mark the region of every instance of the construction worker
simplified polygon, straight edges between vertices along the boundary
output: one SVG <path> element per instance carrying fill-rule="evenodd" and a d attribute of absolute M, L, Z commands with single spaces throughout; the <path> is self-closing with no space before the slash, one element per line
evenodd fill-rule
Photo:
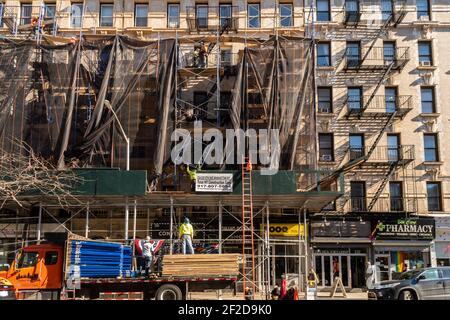
<path fill-rule="evenodd" d="M 148 276 L 151 272 L 151 268 L 153 260 L 153 244 L 149 241 L 151 240 L 150 236 L 147 236 L 144 242 L 142 250 L 142 254 L 144 258 L 145 262 L 145 268 L 146 276 Z"/>
<path fill-rule="evenodd" d="M 191 190 L 194 191 L 195 191 L 195 186 L 197 175 L 196 177 L 197 170 L 200 171 L 201 167 L 201 166 L 199 163 L 197 166 L 197 169 L 191 170 L 189 167 L 189 165 L 186 165 L 186 171 L 189 176 L 189 177 L 191 181 Z"/>
<path fill-rule="evenodd" d="M 252 164 L 250 160 L 249 160 L 247 164 L 246 169 L 248 171 L 252 171 Z"/>
<path fill-rule="evenodd" d="M 319 279 L 313 268 L 311 268 L 308 277 L 308 287 L 311 288 L 316 288 L 318 283 L 319 283 Z"/>
<path fill-rule="evenodd" d="M 182 241 L 182 254 L 194 254 L 194 251 L 192 243 L 194 231 L 192 226 L 188 218 L 186 217 L 185 216 L 184 221 L 180 226 L 179 231 L 179 237 Z"/>

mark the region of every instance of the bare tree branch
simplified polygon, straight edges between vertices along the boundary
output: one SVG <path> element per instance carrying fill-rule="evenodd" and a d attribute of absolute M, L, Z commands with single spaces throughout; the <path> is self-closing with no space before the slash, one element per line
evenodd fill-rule
<path fill-rule="evenodd" d="M 18 140 L 14 140 L 13 143 L 15 152 L 6 151 L 0 148 L 0 209 L 4 207 L 7 202 L 12 201 L 23 207 L 23 197 L 33 195 L 49 196 L 57 200 L 62 207 L 66 207 L 70 200 L 78 201 L 73 192 L 74 187 L 84 180 L 75 174 L 72 170 L 58 170 L 48 161 L 33 152 L 32 148 L 25 142 Z"/>

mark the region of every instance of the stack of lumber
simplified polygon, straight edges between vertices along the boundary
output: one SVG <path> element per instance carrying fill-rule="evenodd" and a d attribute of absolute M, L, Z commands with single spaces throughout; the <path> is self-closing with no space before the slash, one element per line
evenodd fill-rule
<path fill-rule="evenodd" d="M 179 254 L 175 255 L 165 255 L 163 261 L 162 276 L 191 276 L 195 277 L 214 276 L 231 276 L 239 274 L 239 264 L 241 260 L 241 255 L 237 254 L 204 254 L 184 255 Z"/>

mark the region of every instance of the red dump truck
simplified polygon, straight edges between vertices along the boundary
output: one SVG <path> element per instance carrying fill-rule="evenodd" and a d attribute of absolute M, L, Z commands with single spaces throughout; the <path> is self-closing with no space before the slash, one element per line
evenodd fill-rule
<path fill-rule="evenodd" d="M 28 246 L 21 249 L 8 271 L 0 272 L 0 277 L 12 283 L 16 291 L 16 299 L 43 299 L 47 300 L 60 299 L 138 299 L 179 300 L 186 299 L 188 292 L 199 292 L 207 290 L 213 290 L 232 289 L 236 292 L 237 271 L 232 274 L 215 274 L 211 269 L 211 275 L 205 276 L 186 275 L 186 269 L 181 277 L 175 274 L 167 275 L 152 275 L 152 277 L 138 276 L 132 269 L 132 248 L 122 244 L 71 236 L 67 237 L 62 241 L 47 241 L 41 244 Z M 214 260 L 220 255 L 210 254 L 210 258 L 205 255 L 203 258 Z M 164 271 L 164 257 L 161 258 Z"/>

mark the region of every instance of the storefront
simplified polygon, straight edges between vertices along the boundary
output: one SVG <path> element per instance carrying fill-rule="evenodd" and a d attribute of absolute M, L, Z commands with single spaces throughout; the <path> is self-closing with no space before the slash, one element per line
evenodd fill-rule
<path fill-rule="evenodd" d="M 302 280 L 305 273 L 304 267 L 305 263 L 303 258 L 305 249 L 304 232 L 304 225 L 296 223 L 269 223 L 269 235 L 266 239 L 265 235 L 267 230 L 265 224 L 260 224 L 260 230 L 261 238 L 258 244 L 258 259 L 257 263 L 258 267 L 258 279 L 264 279 L 268 276 L 263 274 L 268 272 L 269 276 L 270 285 L 280 284 L 283 278 L 288 279 L 288 286 L 291 281 L 298 283 L 299 275 Z M 262 254 L 266 250 L 264 238 L 269 245 L 269 255 Z"/>
<path fill-rule="evenodd" d="M 333 285 L 335 277 L 340 277 L 344 286 L 348 288 L 361 288 L 365 286 L 365 267 L 370 255 L 370 222 L 357 220 L 350 221 L 341 219 L 339 220 L 323 220 L 311 222 L 311 246 L 313 258 L 313 266 L 319 278 L 319 287 L 328 287 Z"/>
<path fill-rule="evenodd" d="M 434 249 L 435 265 L 440 266 L 450 266 L 450 217 L 435 217 L 436 225 L 436 233 L 435 242 L 433 248 Z"/>
<path fill-rule="evenodd" d="M 433 218 L 421 218 L 417 217 L 411 218 L 396 218 L 389 217 L 385 218 L 379 218 L 372 221 L 372 229 L 371 238 L 373 242 L 374 263 L 379 267 L 379 281 L 395 279 L 401 272 L 431 266 L 431 250 L 435 234 L 435 222 Z"/>

